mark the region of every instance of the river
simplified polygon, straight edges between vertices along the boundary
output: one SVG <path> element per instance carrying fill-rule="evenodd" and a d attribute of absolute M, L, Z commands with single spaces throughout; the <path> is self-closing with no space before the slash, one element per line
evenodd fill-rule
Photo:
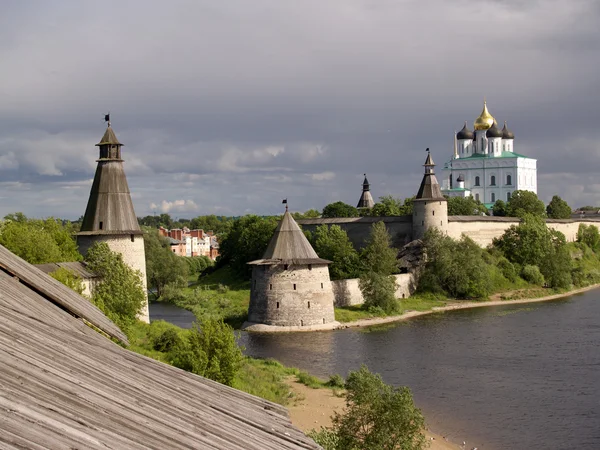
<path fill-rule="evenodd" d="M 457 442 L 467 441 L 467 448 L 493 449 L 600 449 L 600 289 L 575 296 L 548 302 L 469 309 L 433 314 L 390 325 L 368 329 L 355 328 L 328 332 L 265 334 L 241 333 L 240 342 L 246 349 L 246 354 L 257 357 L 272 357 L 287 365 L 298 367 L 323 377 L 336 373 L 344 375 L 364 364 L 381 375 L 386 382 L 410 387 L 431 428 Z M 152 320 L 163 318 L 180 326 L 189 326 L 193 320 L 191 313 L 166 305 L 153 305 L 149 308 Z"/>

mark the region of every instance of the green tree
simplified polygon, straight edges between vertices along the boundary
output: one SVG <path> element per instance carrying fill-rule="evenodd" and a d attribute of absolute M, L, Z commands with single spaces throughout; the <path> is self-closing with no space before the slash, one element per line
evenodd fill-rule
<path fill-rule="evenodd" d="M 242 352 L 236 341 L 236 337 L 231 327 L 224 323 L 222 319 L 208 318 L 195 324 L 185 338 L 175 341 L 169 354 L 172 364 L 184 370 L 192 372 L 226 385 L 232 386 L 236 374 L 240 367 L 243 360 Z"/>
<path fill-rule="evenodd" d="M 323 209 L 322 216 L 324 218 L 334 218 L 343 217 L 341 218 L 350 217 L 358 217 L 359 215 L 357 208 L 340 201 L 326 205 Z"/>
<path fill-rule="evenodd" d="M 386 196 L 380 197 L 378 202 L 374 205 L 370 212 L 370 215 L 376 217 L 395 216 L 399 216 L 404 215 L 404 208 L 402 200 L 398 198 L 394 198 L 391 194 Z"/>
<path fill-rule="evenodd" d="M 320 212 L 314 209 L 310 209 L 302 213 L 296 212 L 292 213 L 292 217 L 293 216 L 295 220 L 309 219 L 318 218 L 322 215 L 321 214 Z"/>
<path fill-rule="evenodd" d="M 106 243 L 96 243 L 89 249 L 85 259 L 89 270 L 99 275 L 101 282 L 97 283 L 92 294 L 92 302 L 126 333 L 135 321 L 145 302 L 145 295 L 139 271 L 135 271 L 123 262 L 122 254 L 112 252 Z"/>
<path fill-rule="evenodd" d="M 507 215 L 507 206 L 505 202 L 499 199 L 494 204 L 492 208 L 493 217 L 494 216 L 502 217 Z"/>
<path fill-rule="evenodd" d="M 578 230 L 577 237 L 577 241 L 585 244 L 596 253 L 600 250 L 600 233 L 598 227 L 593 225 L 580 224 Z"/>
<path fill-rule="evenodd" d="M 562 200 L 558 195 L 554 195 L 549 203 L 546 208 L 546 212 L 548 217 L 554 219 L 567 219 L 571 218 L 572 210 L 566 201 Z"/>
<path fill-rule="evenodd" d="M 321 225 L 316 228 L 314 236 L 314 248 L 319 257 L 332 261 L 329 267 L 330 276 L 334 280 L 354 278 L 359 277 L 360 267 L 359 255 L 350 241 L 345 231 L 339 225 L 333 225 L 329 227 L 326 225 Z"/>
<path fill-rule="evenodd" d="M 157 230 L 153 229 L 149 229 L 144 234 L 144 242 L 146 262 L 146 269 L 147 283 L 148 287 L 156 289 L 157 298 L 160 298 L 166 285 L 172 283 L 177 283 L 185 287 L 188 277 L 188 273 L 189 267 L 185 257 L 181 257 L 176 255 L 171 251 L 169 241 L 158 234 Z"/>
<path fill-rule="evenodd" d="M 370 235 L 367 241 L 367 244 L 361 253 L 361 258 L 363 265 L 363 270 L 360 277 L 359 286 L 363 295 L 365 308 L 378 307 L 388 314 L 391 313 L 397 309 L 397 302 L 395 297 L 396 285 L 395 278 L 390 276 L 398 271 L 397 250 L 391 246 L 391 238 L 383 222 L 376 222 L 372 227 Z"/>
<path fill-rule="evenodd" d="M 217 260 L 217 266 L 220 267 L 229 264 L 232 271 L 236 276 L 246 278 L 250 275 L 251 269 L 247 264 L 248 262 L 262 258 L 277 226 L 277 218 L 273 217 L 263 218 L 253 215 L 247 215 L 235 221 L 230 230 L 221 236 L 220 247 L 220 255 Z"/>
<path fill-rule="evenodd" d="M 518 217 L 522 218 L 526 214 L 531 214 L 540 217 L 545 217 L 546 211 L 544 203 L 540 200 L 534 192 L 523 190 L 514 190 L 507 204 L 507 208 L 506 215 L 510 217 Z"/>
<path fill-rule="evenodd" d="M 331 429 L 324 429 L 319 433 L 311 434 L 319 441 L 322 437 L 326 450 L 421 450 L 427 448 L 424 432 L 425 423 L 422 413 L 415 405 L 409 387 L 395 387 L 385 384 L 379 374 L 373 374 L 363 365 L 358 371 L 350 372 L 346 382 L 346 408 L 342 414 L 335 412 Z"/>
<path fill-rule="evenodd" d="M 487 214 L 488 210 L 480 201 L 476 200 L 471 196 L 467 197 L 450 197 L 447 199 L 448 209 L 448 216 L 467 215 L 478 215 Z"/>
<path fill-rule="evenodd" d="M 69 270 L 63 267 L 61 267 L 54 271 L 49 273 L 50 276 L 76 292 L 81 295 L 83 295 L 84 287 L 82 279 L 78 276 Z"/>
<path fill-rule="evenodd" d="M 233 224 L 233 219 L 228 217 L 223 216 L 209 215 L 204 216 L 199 216 L 191 220 L 190 225 L 190 229 L 202 229 L 206 231 L 211 231 L 218 235 L 228 232 Z"/>

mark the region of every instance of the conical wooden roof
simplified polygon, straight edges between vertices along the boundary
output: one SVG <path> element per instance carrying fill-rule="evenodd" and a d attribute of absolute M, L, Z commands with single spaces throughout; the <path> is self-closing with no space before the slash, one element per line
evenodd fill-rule
<path fill-rule="evenodd" d="M 302 231 L 289 212 L 287 210 L 279 223 L 263 257 L 263 259 L 250 262 L 249 264 L 261 265 L 280 264 L 328 264 L 330 261 L 319 258 L 317 254 Z"/>
<path fill-rule="evenodd" d="M 425 172 L 418 192 L 415 198 L 415 201 L 422 200 L 435 200 L 446 201 L 445 197 L 442 195 L 440 187 L 436 177 L 435 178 L 434 169 L 435 165 L 429 152 L 424 165 L 425 167 Z"/>

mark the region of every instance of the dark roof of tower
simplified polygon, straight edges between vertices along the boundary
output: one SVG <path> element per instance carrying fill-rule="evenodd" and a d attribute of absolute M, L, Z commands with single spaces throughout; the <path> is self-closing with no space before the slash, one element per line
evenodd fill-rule
<path fill-rule="evenodd" d="M 465 121 L 465 123 L 463 127 L 457 134 L 457 138 L 458 140 L 467 139 L 474 139 L 474 135 L 473 131 L 469 130 L 467 125 L 467 121 Z"/>
<path fill-rule="evenodd" d="M 438 182 L 433 170 L 434 164 L 430 153 L 428 153 L 424 166 L 425 166 L 425 172 L 418 192 L 414 200 L 446 200 L 443 196 Z"/>
<path fill-rule="evenodd" d="M 507 128 L 507 125 L 505 120 L 504 125 L 504 126 L 502 130 L 502 135 L 503 139 L 513 139 L 515 138 L 514 133 Z"/>
<path fill-rule="evenodd" d="M 370 184 L 366 176 L 366 174 L 364 174 L 363 189 L 364 190 L 369 190 L 370 188 Z"/>
<path fill-rule="evenodd" d="M 118 159 L 100 159 L 98 163 L 84 217 L 79 235 L 114 234 L 141 234 L 141 232 L 134 209 L 130 194 L 122 160 Z M 118 142 L 110 126 L 101 140 L 102 144 L 106 143 L 117 144 Z M 106 137 L 110 142 L 104 142 Z"/>
<path fill-rule="evenodd" d="M 295 221 L 290 213 L 286 211 L 282 219 L 279 223 L 271 240 L 261 260 L 249 262 L 249 264 L 259 265 L 280 264 L 328 264 L 330 261 L 319 258 L 299 226 Z"/>
<path fill-rule="evenodd" d="M 107 144 L 122 145 L 118 140 L 111 126 L 109 125 L 106 130 L 100 141 L 96 146 L 105 145 Z"/>
<path fill-rule="evenodd" d="M 0 439 L 2 448 L 74 448 L 94 450 L 119 449 L 158 449 L 181 450 L 193 448 L 244 450 L 316 450 L 322 448 L 292 425 L 284 407 L 133 352 L 113 342 L 85 322 L 126 343 L 126 336 L 89 301 L 0 246 L 0 387 Z"/>
<path fill-rule="evenodd" d="M 497 123 L 498 122 L 494 121 L 491 127 L 487 130 L 486 135 L 489 138 L 497 138 L 502 137 L 502 131 L 498 128 Z"/>
<path fill-rule="evenodd" d="M 357 205 L 357 208 L 371 208 L 373 207 L 375 203 L 371 194 L 368 190 L 364 190 L 362 191 L 361 196 Z"/>
<path fill-rule="evenodd" d="M 457 182 L 464 182 L 465 180 L 464 181 L 464 176 L 461 174 L 460 174 L 457 179 Z"/>

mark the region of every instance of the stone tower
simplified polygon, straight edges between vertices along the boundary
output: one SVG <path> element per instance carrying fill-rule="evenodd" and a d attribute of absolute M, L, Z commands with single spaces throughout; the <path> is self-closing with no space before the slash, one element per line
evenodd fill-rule
<path fill-rule="evenodd" d="M 99 147 L 99 159 L 81 229 L 77 236 L 77 242 L 81 253 L 85 255 L 90 247 L 97 242 L 106 242 L 112 251 L 122 254 L 124 262 L 134 269 L 141 272 L 142 283 L 146 297 L 146 302 L 140 314 L 139 319 L 149 323 L 149 316 L 147 300 L 146 268 L 143 235 L 138 223 L 131 198 L 121 156 L 121 149 L 123 145 L 118 141 L 109 121 L 108 126 L 100 142 L 95 145 Z"/>
<path fill-rule="evenodd" d="M 435 176 L 434 169 L 435 165 L 429 152 L 424 165 L 425 171 L 419 190 L 414 200 L 413 207 L 413 239 L 421 239 L 429 228 L 436 227 L 446 235 L 448 231 L 448 214 L 447 201 L 441 192 L 439 184 Z"/>
<path fill-rule="evenodd" d="M 373 208 L 374 204 L 373 198 L 370 192 L 370 185 L 366 177 L 366 173 L 364 175 L 363 187 L 361 196 L 357 205 L 357 208 Z"/>
<path fill-rule="evenodd" d="M 291 327 L 316 327 L 334 322 L 334 297 L 328 270 L 329 261 L 320 259 L 291 215 L 287 210 L 278 225 L 262 259 L 250 262 L 253 267 L 250 302 L 247 327 L 254 324 Z"/>

